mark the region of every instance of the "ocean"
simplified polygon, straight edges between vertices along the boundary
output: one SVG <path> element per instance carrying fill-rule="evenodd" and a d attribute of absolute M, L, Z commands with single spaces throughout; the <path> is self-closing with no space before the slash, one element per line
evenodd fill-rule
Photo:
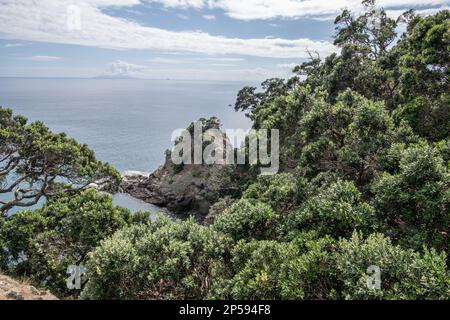
<path fill-rule="evenodd" d="M 237 92 L 248 83 L 232 82 L 124 79 L 96 79 L 0 78 L 0 106 L 12 109 L 15 113 L 25 116 L 31 121 L 42 121 L 55 132 L 63 132 L 85 144 L 95 151 L 97 158 L 111 164 L 124 174 L 128 171 L 151 172 L 158 168 L 164 162 L 164 152 L 172 147 L 171 137 L 174 130 L 187 127 L 193 120 L 215 116 L 220 119 L 225 128 L 237 129 L 241 128 L 245 130 L 250 128 L 250 121 L 241 113 L 236 113 L 230 105 L 234 105 Z M 114 195 L 114 203 L 128 208 L 133 211 L 144 210 L 155 213 L 163 210 L 148 204 L 124 194 Z"/>

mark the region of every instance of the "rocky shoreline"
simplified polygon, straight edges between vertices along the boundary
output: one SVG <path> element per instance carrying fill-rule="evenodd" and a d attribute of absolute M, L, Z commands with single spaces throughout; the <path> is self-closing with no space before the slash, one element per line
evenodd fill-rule
<path fill-rule="evenodd" d="M 211 195 L 217 187 L 217 182 L 214 178 L 221 169 L 215 166 L 191 165 L 184 165 L 182 169 L 178 172 L 170 157 L 170 153 L 167 153 L 165 164 L 149 175 L 136 173 L 125 175 L 121 186 L 122 191 L 136 198 L 160 207 L 166 208 L 175 214 L 182 214 L 191 213 L 201 218 L 207 215 L 212 204 Z"/>
<path fill-rule="evenodd" d="M 188 132 L 193 136 L 205 135 L 206 130 L 213 129 L 213 142 L 206 142 L 201 138 L 202 153 L 208 145 L 214 144 L 214 150 L 224 157 L 213 165 L 201 164 L 174 164 L 171 151 L 167 150 L 164 164 L 151 174 L 144 174 L 137 172 L 131 172 L 122 177 L 121 191 L 146 202 L 161 207 L 166 208 L 175 214 L 190 214 L 202 220 L 207 216 L 212 205 L 220 199 L 234 193 L 237 187 L 236 181 L 241 178 L 236 166 L 230 165 L 224 165 L 228 152 L 233 151 L 226 148 L 231 145 L 225 133 L 220 130 L 220 121 L 214 117 L 209 119 L 201 119 L 187 128 Z M 194 126 L 201 122 L 201 133 L 197 132 Z M 175 146 L 183 142 L 176 140 Z M 191 150 L 196 149 L 193 144 Z"/>

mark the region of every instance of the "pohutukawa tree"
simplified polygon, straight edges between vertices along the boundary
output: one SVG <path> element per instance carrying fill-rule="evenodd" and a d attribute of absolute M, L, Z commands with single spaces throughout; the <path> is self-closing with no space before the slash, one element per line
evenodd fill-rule
<path fill-rule="evenodd" d="M 42 199 L 52 196 L 60 192 L 77 193 L 87 188 L 94 183 L 104 190 L 114 191 L 120 184 L 120 174 L 110 165 L 97 160 L 94 153 L 85 145 L 79 143 L 63 134 L 55 134 L 41 122 L 28 124 L 27 119 L 21 116 L 13 115 L 11 110 L 0 107 L 0 212 L 4 217 L 8 216 L 8 211 L 14 207 L 30 207 L 36 204 Z"/>

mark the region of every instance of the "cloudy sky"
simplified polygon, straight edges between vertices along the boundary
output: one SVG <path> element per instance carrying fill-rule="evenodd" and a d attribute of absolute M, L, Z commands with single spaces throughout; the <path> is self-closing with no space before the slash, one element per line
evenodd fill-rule
<path fill-rule="evenodd" d="M 142 78 L 249 80 L 261 80 L 271 76 L 287 76 L 292 66 L 307 59 L 307 50 L 316 51 L 323 57 L 335 51 L 331 38 L 334 32 L 333 19 L 345 6 L 356 12 L 361 9 L 359 0 L 131 0 L 0 0 L 0 76 L 39 77 L 69 77 L 130 76 Z M 385 7 L 393 17 L 408 9 L 413 8 L 426 15 L 450 6 L 450 0 L 380 0 L 379 4 Z"/>

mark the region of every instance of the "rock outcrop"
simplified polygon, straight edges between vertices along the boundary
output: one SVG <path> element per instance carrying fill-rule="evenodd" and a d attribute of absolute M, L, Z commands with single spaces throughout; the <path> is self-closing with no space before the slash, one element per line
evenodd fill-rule
<path fill-rule="evenodd" d="M 191 144 L 192 160 L 195 147 L 194 140 L 199 138 L 203 141 L 199 143 L 202 153 L 208 146 L 209 150 L 213 143 L 214 155 L 220 154 L 219 159 L 214 165 L 198 164 L 185 164 L 177 165 L 172 162 L 171 151 L 167 151 L 164 165 L 148 176 L 136 173 L 123 176 L 122 190 L 134 197 L 161 207 L 167 208 L 174 213 L 193 213 L 201 218 L 208 214 L 210 206 L 216 201 L 227 194 L 233 188 L 232 183 L 235 167 L 228 165 L 224 165 L 226 157 L 230 149 L 230 144 L 225 134 L 220 131 L 220 122 L 215 117 L 207 120 L 203 119 L 191 124 L 187 129 L 188 134 L 192 137 Z M 180 138 L 175 142 L 175 146 L 179 146 L 186 142 Z M 202 138 L 206 136 L 213 137 L 212 141 Z M 200 122 L 202 127 L 197 127 Z"/>
<path fill-rule="evenodd" d="M 0 274 L 0 300 L 58 300 L 58 298 L 47 291 L 38 289 L 26 283 L 15 280 L 7 276 Z"/>
<path fill-rule="evenodd" d="M 153 173 L 149 175 L 134 174 L 123 176 L 122 190 L 134 197 L 161 207 L 167 208 L 174 213 L 181 214 L 190 212 L 203 216 L 207 215 L 210 207 L 215 200 L 215 194 L 221 189 L 223 182 L 221 177 L 224 173 L 225 167 L 221 166 L 189 165 L 185 165 L 178 171 L 172 161 L 169 152 L 166 157 L 165 164 Z"/>

